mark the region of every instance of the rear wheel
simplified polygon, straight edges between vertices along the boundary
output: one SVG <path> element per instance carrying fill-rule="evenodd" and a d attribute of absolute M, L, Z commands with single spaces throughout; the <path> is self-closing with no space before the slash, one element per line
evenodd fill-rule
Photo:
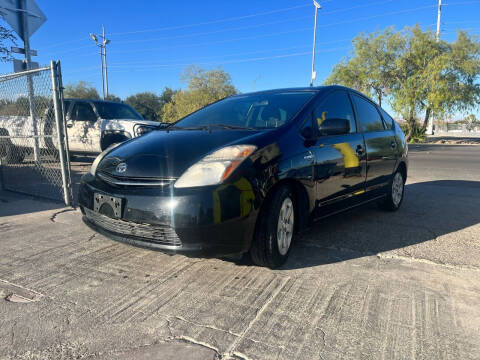
<path fill-rule="evenodd" d="M 399 209 L 403 200 L 404 194 L 404 187 L 405 181 L 403 173 L 400 171 L 394 172 L 394 174 L 389 184 L 387 191 L 387 195 L 385 199 L 380 204 L 383 209 L 391 211 L 395 211 Z"/>
<path fill-rule="evenodd" d="M 282 265 L 287 259 L 294 239 L 295 219 L 295 207 L 292 194 L 290 188 L 286 186 L 282 186 L 276 191 L 262 210 L 250 251 L 251 260 L 257 265 L 275 268 Z"/>
<path fill-rule="evenodd" d="M 23 151 L 19 151 L 12 143 L 9 138 L 0 138 L 0 162 L 3 164 L 10 164 L 19 163 L 23 162 L 25 155 Z"/>

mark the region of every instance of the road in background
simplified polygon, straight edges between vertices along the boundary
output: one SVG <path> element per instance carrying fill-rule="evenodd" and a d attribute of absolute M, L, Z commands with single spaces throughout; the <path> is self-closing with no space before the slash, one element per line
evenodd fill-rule
<path fill-rule="evenodd" d="M 0 338 L 7 339 L 0 348 L 0 358 L 24 359 L 45 358 L 135 359 L 160 354 L 166 359 L 191 358 L 193 353 L 200 359 L 226 358 L 241 359 L 378 359 L 383 358 L 480 359 L 480 163 L 480 146 L 453 146 L 419 145 L 410 147 L 410 168 L 404 204 L 397 213 L 382 212 L 373 204 L 319 222 L 298 240 L 285 267 L 274 271 L 254 266 L 245 261 L 191 258 L 167 255 L 118 243 L 92 232 L 82 224 L 79 211 L 33 207 L 34 201 L 25 198 L 20 208 L 17 196 L 0 192 L 0 293 L 3 297 L 15 290 L 33 302 L 17 303 L 0 300 Z"/>

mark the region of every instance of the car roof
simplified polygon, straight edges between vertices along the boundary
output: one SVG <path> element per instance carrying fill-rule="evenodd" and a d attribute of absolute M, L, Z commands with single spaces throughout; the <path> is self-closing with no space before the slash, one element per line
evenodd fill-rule
<path fill-rule="evenodd" d="M 64 98 L 64 101 L 85 101 L 98 102 L 113 103 L 118 104 L 122 104 L 124 103 L 120 101 L 106 100 L 98 99 L 80 98 Z"/>
<path fill-rule="evenodd" d="M 324 85 L 326 86 L 306 87 L 282 88 L 266 90 L 259 91 L 239 94 L 232 96 L 237 96 L 257 94 L 268 93 L 294 92 L 300 92 L 311 91 L 319 93 L 324 92 L 335 89 L 340 89 L 349 91 L 354 92 L 368 98 L 369 97 L 354 89 L 339 85 Z"/>

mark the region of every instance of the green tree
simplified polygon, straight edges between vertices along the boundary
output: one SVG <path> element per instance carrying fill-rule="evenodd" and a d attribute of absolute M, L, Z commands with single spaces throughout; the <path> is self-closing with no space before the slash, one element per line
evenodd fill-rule
<path fill-rule="evenodd" d="M 64 93 L 65 98 L 73 98 L 94 99 L 100 99 L 98 92 L 90 83 L 84 81 L 80 81 L 74 84 L 69 84 L 65 86 Z"/>
<path fill-rule="evenodd" d="M 433 31 L 422 31 L 418 25 L 399 32 L 389 28 L 382 32 L 368 35 L 361 34 L 354 39 L 354 49 L 350 57 L 336 66 L 327 80 L 328 84 L 337 83 L 354 88 L 376 98 L 380 105 L 385 98 L 390 102 L 395 111 L 403 116 L 407 121 L 408 127 L 407 138 L 411 137 L 413 132 L 424 132 L 431 114 L 443 115 L 457 111 L 465 111 L 478 105 L 480 98 L 480 86 L 478 82 L 480 75 L 480 43 L 465 32 L 459 32 L 456 42 L 437 41 Z M 420 114 L 424 115 L 423 122 L 417 125 L 416 119 Z"/>
<path fill-rule="evenodd" d="M 16 42 L 16 38 L 13 32 L 5 27 L 0 25 L 0 61 L 5 62 L 11 61 L 12 59 L 10 51 L 8 45 L 9 42 L 14 44 L 15 46 Z"/>
<path fill-rule="evenodd" d="M 354 88 L 376 99 L 381 107 L 382 101 L 386 96 L 390 95 L 394 79 L 393 74 L 395 70 L 395 61 L 401 53 L 404 42 L 404 36 L 400 33 L 394 31 L 393 28 L 388 28 L 382 33 L 360 34 L 352 40 L 354 48 L 350 56 L 335 66 L 332 72 L 325 82 L 327 84 L 339 84 Z"/>
<path fill-rule="evenodd" d="M 135 94 L 130 96 L 126 98 L 125 102 L 137 110 L 145 119 L 155 121 L 160 121 L 161 117 L 162 108 L 165 103 L 172 101 L 175 91 L 170 88 L 166 87 L 160 96 L 155 93 L 151 92 L 144 92 Z"/>
<path fill-rule="evenodd" d="M 425 114 L 421 127 L 424 131 L 432 114 L 440 115 L 451 114 L 457 111 L 465 111 L 477 105 L 480 98 L 480 86 L 477 81 L 480 76 L 480 45 L 476 39 L 470 37 L 464 32 L 459 32 L 455 42 L 437 41 L 433 32 L 429 31 L 423 31 L 416 26 L 409 30 L 409 35 L 406 40 L 404 51 L 396 62 L 395 80 L 392 93 L 392 102 L 393 108 L 407 119 L 409 126 L 407 138 L 411 136 L 415 126 L 415 116 L 420 113 Z"/>
<path fill-rule="evenodd" d="M 122 101 L 121 98 L 113 94 L 109 93 L 108 96 L 105 97 L 105 100 L 120 102 Z"/>
<path fill-rule="evenodd" d="M 173 122 L 205 106 L 223 98 L 238 93 L 233 85 L 230 75 L 220 68 L 212 70 L 206 70 L 192 65 L 186 69 L 180 78 L 183 82 L 188 84 L 186 89 L 176 92 L 173 96 L 172 101 L 166 103 L 162 110 L 162 120 L 165 122 Z"/>

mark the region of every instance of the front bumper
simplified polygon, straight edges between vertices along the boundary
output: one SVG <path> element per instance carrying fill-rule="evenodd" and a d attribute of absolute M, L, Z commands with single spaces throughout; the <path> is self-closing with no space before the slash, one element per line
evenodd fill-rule
<path fill-rule="evenodd" d="M 162 187 L 119 187 L 111 185 L 87 173 L 82 178 L 79 189 L 78 199 L 85 223 L 93 229 L 115 240 L 163 251 L 196 255 L 217 256 L 237 254 L 248 251 L 253 237 L 258 210 L 253 189 L 249 182 L 243 178 L 231 184 L 193 189 L 175 189 L 173 185 Z M 94 193 L 107 195 L 122 199 L 121 217 L 115 218 L 94 211 Z"/>

